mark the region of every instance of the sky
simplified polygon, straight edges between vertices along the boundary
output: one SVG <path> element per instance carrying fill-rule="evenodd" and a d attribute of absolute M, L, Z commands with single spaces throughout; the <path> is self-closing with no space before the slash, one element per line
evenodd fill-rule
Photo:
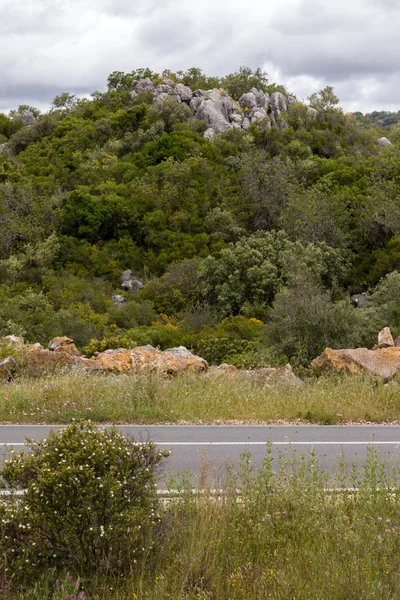
<path fill-rule="evenodd" d="M 141 67 L 148 67 L 157 73 L 169 68 L 173 71 L 199 66 L 207 75 L 224 75 L 237 70 L 240 66 L 261 67 L 269 74 L 270 80 L 283 85 L 301 101 L 327 85 L 333 85 L 344 111 L 400 110 L 400 0 L 249 0 L 89 0 L 0 0 L 0 111 L 5 112 L 22 104 L 28 104 L 45 110 L 57 94 L 66 91 L 84 96 L 96 90 L 105 91 L 107 76 L 115 70 L 128 72 Z"/>

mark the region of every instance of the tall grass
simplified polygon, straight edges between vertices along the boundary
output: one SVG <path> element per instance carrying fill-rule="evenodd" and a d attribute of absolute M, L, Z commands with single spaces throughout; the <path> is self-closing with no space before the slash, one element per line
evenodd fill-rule
<path fill-rule="evenodd" d="M 284 383 L 271 386 L 263 381 L 239 379 L 229 380 L 222 376 L 186 375 L 170 379 L 156 376 L 103 376 L 76 372 L 32 379 L 20 379 L 13 382 L 0 384 L 0 421 L 14 423 L 67 423 L 74 419 L 89 418 L 94 422 L 131 423 L 155 423 L 188 421 L 198 423 L 240 421 L 272 422 L 282 420 L 329 424 L 370 421 L 381 422 L 397 420 L 400 413 L 400 387 L 395 381 L 387 385 L 366 376 L 332 377 L 309 380 L 304 386 L 292 386 Z"/>
<path fill-rule="evenodd" d="M 164 505 L 161 521 L 154 533 L 155 551 L 140 564 L 135 566 L 129 576 L 115 575 L 102 582 L 94 578 L 83 582 L 84 598 L 96 600 L 195 600 L 263 600 L 270 597 L 276 600 L 341 600 L 398 599 L 400 595 L 400 488 L 396 481 L 396 475 L 380 464 L 372 449 L 360 475 L 353 474 L 359 493 L 326 491 L 327 474 L 320 470 L 313 454 L 298 459 L 282 458 L 276 472 L 272 471 L 271 456 L 267 454 L 261 471 L 253 472 L 248 454 L 243 456 L 241 471 L 236 477 L 230 474 L 224 484 L 224 494 L 217 498 L 207 491 L 197 497 L 184 482 L 181 497 Z M 38 583 L 35 589 L 17 590 L 19 600 L 65 599 L 72 596 L 56 594 L 55 573 Z M 352 466 L 342 464 L 338 477 L 338 484 Z"/>

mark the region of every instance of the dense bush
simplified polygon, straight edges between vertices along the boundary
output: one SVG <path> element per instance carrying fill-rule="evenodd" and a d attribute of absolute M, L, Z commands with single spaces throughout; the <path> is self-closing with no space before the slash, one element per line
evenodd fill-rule
<path fill-rule="evenodd" d="M 1 552 L 8 575 L 14 573 L 17 579 L 24 580 L 37 575 L 39 571 L 53 568 L 74 570 L 82 575 L 129 572 L 141 556 L 152 549 L 152 530 L 157 521 L 157 499 L 154 487 L 156 470 L 166 452 L 156 450 L 152 443 L 138 444 L 132 439 L 127 440 L 116 428 L 101 431 L 89 423 L 71 425 L 62 430 L 50 433 L 48 438 L 40 441 L 28 440 L 29 453 L 14 454 L 5 462 L 1 472 L 2 480 L 12 492 L 22 488 L 26 489 L 22 503 L 15 499 L 1 505 Z"/>

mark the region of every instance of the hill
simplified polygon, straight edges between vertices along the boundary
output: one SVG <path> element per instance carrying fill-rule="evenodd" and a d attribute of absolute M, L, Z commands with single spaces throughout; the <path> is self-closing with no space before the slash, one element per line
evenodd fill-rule
<path fill-rule="evenodd" d="M 0 335 L 17 334 L 29 341 L 46 343 L 55 336 L 68 335 L 89 355 L 104 348 L 150 343 L 164 348 L 185 344 L 212 362 L 230 361 L 237 365 L 262 365 L 289 361 L 301 368 L 325 348 L 372 345 L 377 330 L 390 325 L 395 335 L 400 334 L 400 201 L 400 127 L 395 123 L 383 130 L 374 120 L 344 114 L 330 86 L 312 95 L 306 107 L 281 86 L 269 82 L 265 72 L 243 68 L 223 78 L 208 77 L 198 69 L 159 75 L 146 69 L 109 75 L 107 92 L 94 92 L 90 99 L 79 99 L 68 93 L 57 96 L 47 114 L 25 105 L 0 118 Z M 370 290 L 364 305 L 354 310 L 349 295 Z M 383 136 L 391 140 L 386 147 L 376 142 Z"/>

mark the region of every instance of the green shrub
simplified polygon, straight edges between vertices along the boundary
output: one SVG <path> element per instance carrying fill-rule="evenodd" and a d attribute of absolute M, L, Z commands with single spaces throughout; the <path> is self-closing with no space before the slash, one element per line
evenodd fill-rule
<path fill-rule="evenodd" d="M 1 552 L 8 572 L 17 574 L 18 579 L 27 579 L 45 569 L 70 569 L 82 575 L 126 572 L 133 568 L 138 558 L 152 549 L 151 532 L 157 520 L 157 498 L 155 490 L 155 471 L 166 452 L 156 450 L 153 443 L 138 444 L 132 439 L 126 440 L 115 427 L 101 431 L 90 423 L 73 424 L 62 430 L 50 433 L 49 437 L 41 441 L 27 440 L 30 453 L 13 454 L 4 464 L 1 474 L 3 481 L 13 491 L 19 488 L 26 488 L 22 502 L 13 501 L 1 504 Z"/>
<path fill-rule="evenodd" d="M 209 362 L 213 364 L 219 364 L 227 362 L 239 366 L 246 366 L 252 363 L 252 354 L 256 349 L 255 344 L 247 340 L 238 339 L 234 339 L 227 337 L 212 337 L 210 336 L 200 341 L 197 345 L 196 351 Z"/>

